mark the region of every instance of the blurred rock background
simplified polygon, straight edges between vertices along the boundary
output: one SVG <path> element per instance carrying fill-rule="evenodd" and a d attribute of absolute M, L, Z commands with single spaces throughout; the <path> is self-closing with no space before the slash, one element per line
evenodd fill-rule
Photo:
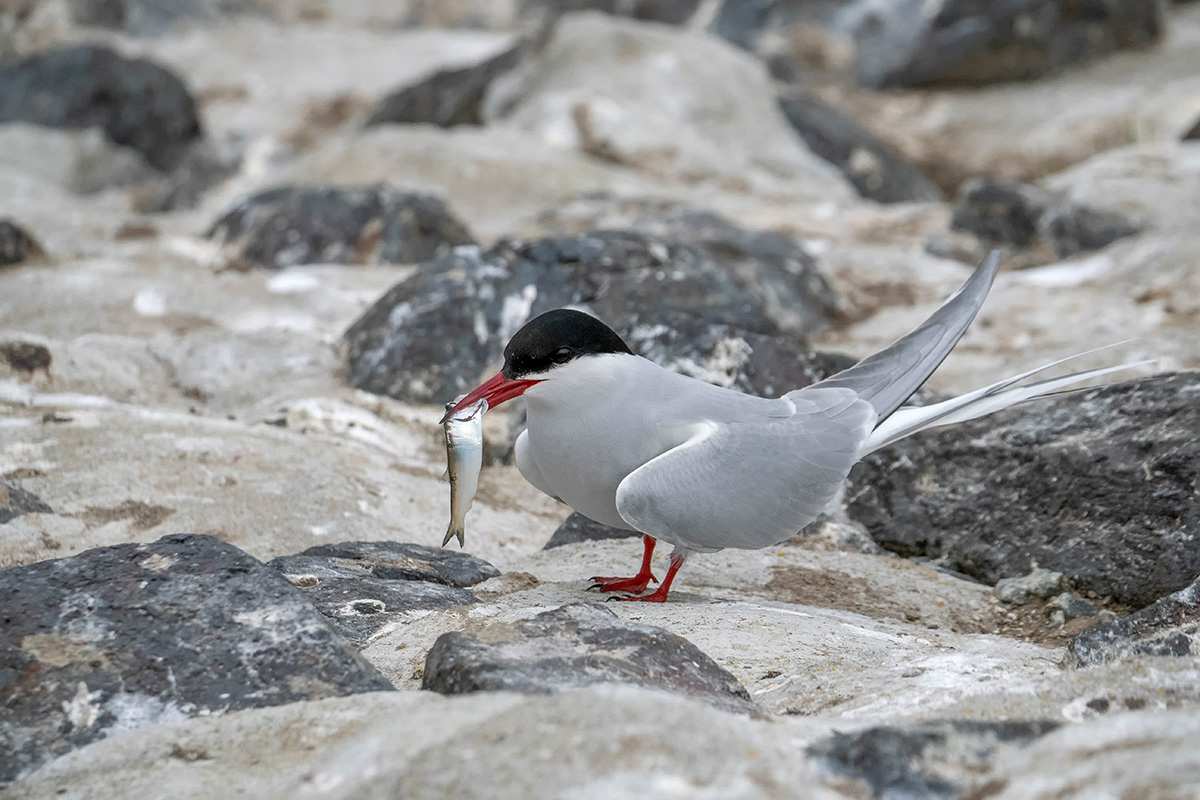
<path fill-rule="evenodd" d="M 394 796 L 595 797 L 630 791 L 668 797 L 1200 797 L 1194 723 L 1200 673 L 1200 100 L 1200 3 L 1151 0 L 401 0 L 0 0 L 0 780 L 6 797 Z M 448 516 L 439 408 L 498 367 L 504 341 L 533 314 L 570 303 L 602 315 L 643 355 L 704 380 L 769 395 L 817 380 L 890 342 L 926 317 L 992 247 L 1006 264 L 977 323 L 917 399 L 958 391 L 1102 344 L 1120 343 L 1081 365 L 1156 358 L 1114 387 L 1068 395 L 911 440 L 870 457 L 826 517 L 775 550 L 697 558 L 665 607 L 585 606 L 587 577 L 634 567 L 639 543 L 587 523 L 524 483 L 510 461 L 521 405 L 488 414 L 488 458 L 463 554 L 437 550 Z"/>

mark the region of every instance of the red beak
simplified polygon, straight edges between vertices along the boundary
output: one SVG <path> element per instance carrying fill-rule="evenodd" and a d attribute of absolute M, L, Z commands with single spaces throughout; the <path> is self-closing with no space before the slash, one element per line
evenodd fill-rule
<path fill-rule="evenodd" d="M 530 387 L 541 381 L 535 380 L 510 380 L 505 378 L 502 372 L 497 374 L 469 393 L 458 403 L 445 414 L 441 421 L 443 423 L 453 415 L 459 407 L 467 408 L 473 405 L 481 399 L 487 399 L 488 409 L 493 408 L 506 401 L 522 394 Z"/>

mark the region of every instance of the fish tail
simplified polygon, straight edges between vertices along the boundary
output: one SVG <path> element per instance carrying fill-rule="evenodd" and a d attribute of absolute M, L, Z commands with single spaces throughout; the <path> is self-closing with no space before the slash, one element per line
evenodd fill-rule
<path fill-rule="evenodd" d="M 449 527 L 444 538 L 441 546 L 444 547 L 449 543 L 452 538 L 457 538 L 459 543 L 460 549 L 465 546 L 465 532 L 464 527 L 460 525 L 456 525 L 452 522 Z"/>

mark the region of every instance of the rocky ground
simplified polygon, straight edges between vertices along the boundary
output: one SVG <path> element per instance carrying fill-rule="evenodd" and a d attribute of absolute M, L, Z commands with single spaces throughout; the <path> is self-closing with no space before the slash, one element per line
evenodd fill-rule
<path fill-rule="evenodd" d="M 720 1 L 500 2 L 26 0 L 0 6 L 0 797 L 694 797 L 935 798 L 1200 797 L 1200 233 L 1200 3 L 1109 2 L 1088 15 L 1066 2 L 1004 4 Z M 463 551 L 438 549 L 449 516 L 439 409 L 497 367 L 503 342 L 534 313 L 572 303 L 600 313 L 642 354 L 695 377 L 767 395 L 814 381 L 885 345 L 924 318 L 992 247 L 1006 264 L 977 322 L 917 402 L 1107 343 L 1080 366 L 1155 359 L 1115 383 L 914 438 L 868 458 L 821 521 L 774 549 L 693 558 L 665 605 L 602 603 L 587 579 L 633 569 L 641 543 L 581 520 L 525 483 L 510 462 L 520 403 L 487 415 L 487 456 Z"/>

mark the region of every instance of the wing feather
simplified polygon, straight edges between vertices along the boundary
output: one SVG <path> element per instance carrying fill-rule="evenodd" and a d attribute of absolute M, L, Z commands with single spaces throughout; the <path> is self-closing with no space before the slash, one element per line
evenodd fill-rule
<path fill-rule="evenodd" d="M 618 486 L 616 500 L 618 512 L 633 527 L 656 538 L 702 552 L 729 547 L 751 549 L 765 547 L 793 536 L 825 508 L 847 475 L 875 422 L 875 411 L 868 402 L 856 399 L 849 390 L 813 388 L 789 395 L 797 410 L 791 417 L 781 418 L 764 413 L 761 419 L 697 423 L 690 438 L 631 472 Z"/>

